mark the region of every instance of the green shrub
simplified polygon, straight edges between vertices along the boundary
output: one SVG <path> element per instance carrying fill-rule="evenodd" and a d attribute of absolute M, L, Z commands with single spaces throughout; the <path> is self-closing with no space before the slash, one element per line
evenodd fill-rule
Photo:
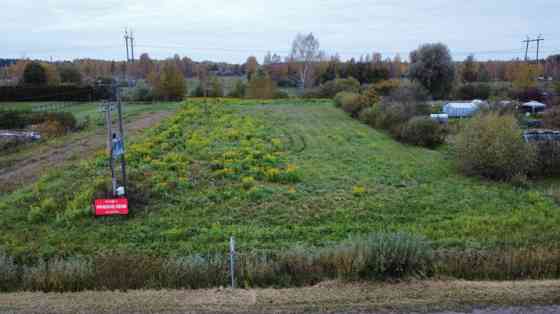
<path fill-rule="evenodd" d="M 397 126 L 401 125 L 405 123 L 410 119 L 415 116 L 423 114 L 422 110 L 419 109 L 417 103 L 409 102 L 398 103 L 388 102 L 382 102 L 380 105 L 380 114 L 376 122 L 376 127 L 379 128 L 389 130 Z"/>
<path fill-rule="evenodd" d="M 359 117 L 358 117 L 360 121 L 372 127 L 376 127 L 376 123 L 381 113 L 379 105 L 374 105 L 374 106 L 367 108 L 366 108 L 360 112 Z"/>
<path fill-rule="evenodd" d="M 404 124 L 401 129 L 400 139 L 404 142 L 414 145 L 433 148 L 444 143 L 445 141 L 446 133 L 444 127 L 436 121 L 433 120 L 429 117 L 420 116 L 413 118 Z"/>
<path fill-rule="evenodd" d="M 465 125 L 463 130 L 457 135 L 456 147 L 458 164 L 463 171 L 470 175 L 476 175 L 497 180 L 510 180 L 517 176 L 527 175 L 535 162 L 535 151 L 532 146 L 526 143 L 522 136 L 522 131 L 513 115 L 499 115 L 495 113 L 489 113 L 484 115 L 479 115 L 475 117 Z"/>
<path fill-rule="evenodd" d="M 338 93 L 342 92 L 346 92 L 357 93 L 360 91 L 360 85 L 359 81 L 353 78 L 349 78 L 345 79 L 337 79 L 329 81 L 323 84 L 314 92 L 317 98 L 331 98 L 335 97 Z"/>
<path fill-rule="evenodd" d="M 73 114 L 69 112 L 42 112 L 20 111 L 0 111 L 0 129 L 23 129 L 28 127 L 31 125 L 37 125 L 48 122 L 57 124 L 59 128 L 66 132 L 76 129 L 77 125 L 77 121 Z"/>
<path fill-rule="evenodd" d="M 123 100 L 128 101 L 154 101 L 154 95 L 153 88 L 144 80 L 139 80 L 134 87 L 130 89 L 122 96 Z"/>
<path fill-rule="evenodd" d="M 348 113 L 353 117 L 357 117 L 360 111 L 368 107 L 369 103 L 367 97 L 363 95 L 357 93 L 341 92 L 335 97 L 335 101 L 344 111 Z"/>

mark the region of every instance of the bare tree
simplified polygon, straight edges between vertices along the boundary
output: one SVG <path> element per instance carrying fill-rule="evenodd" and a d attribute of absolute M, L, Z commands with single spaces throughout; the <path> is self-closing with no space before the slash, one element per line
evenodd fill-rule
<path fill-rule="evenodd" d="M 298 77 L 302 89 L 304 89 L 312 77 L 314 64 L 322 59 L 323 54 L 320 50 L 320 43 L 311 32 L 309 35 L 298 34 L 294 40 L 292 45 L 292 49 L 290 57 L 292 61 L 298 64 Z"/>

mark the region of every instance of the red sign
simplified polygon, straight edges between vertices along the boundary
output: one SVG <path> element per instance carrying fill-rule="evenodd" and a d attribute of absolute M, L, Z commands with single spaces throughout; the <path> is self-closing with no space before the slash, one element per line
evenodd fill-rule
<path fill-rule="evenodd" d="M 124 198 L 119 198 L 117 199 L 101 199 L 95 200 L 95 215 L 98 216 L 123 215 L 128 215 L 129 211 L 128 206 L 128 199 Z"/>

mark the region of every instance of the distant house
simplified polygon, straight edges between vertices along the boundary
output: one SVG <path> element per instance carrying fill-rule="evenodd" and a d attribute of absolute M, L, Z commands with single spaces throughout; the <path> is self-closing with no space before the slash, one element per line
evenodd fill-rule
<path fill-rule="evenodd" d="M 483 106 L 488 104 L 484 101 L 480 100 L 474 100 L 470 102 L 451 102 L 443 106 L 443 113 L 447 114 L 449 118 L 453 117 L 457 118 L 466 117 L 471 117 Z"/>
<path fill-rule="evenodd" d="M 546 104 L 538 102 L 539 101 L 531 101 L 521 105 L 521 110 L 526 113 L 531 113 L 533 114 L 544 111 L 546 108 Z"/>

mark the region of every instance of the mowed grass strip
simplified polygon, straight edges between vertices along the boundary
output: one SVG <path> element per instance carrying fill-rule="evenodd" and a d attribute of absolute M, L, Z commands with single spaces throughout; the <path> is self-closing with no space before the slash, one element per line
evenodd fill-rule
<path fill-rule="evenodd" d="M 275 251 L 296 246 L 323 246 L 346 239 L 351 235 L 378 232 L 405 232 L 427 236 L 439 248 L 451 247 L 490 248 L 505 244 L 525 247 L 560 243 L 560 209 L 546 191 L 558 186 L 558 181 L 549 181 L 534 188 L 521 189 L 510 185 L 464 177 L 454 167 L 453 158 L 447 150 L 428 150 L 397 143 L 388 136 L 350 118 L 328 101 L 279 100 L 266 102 L 233 100 L 218 101 L 196 100 L 187 103 L 185 109 L 138 142 L 147 144 L 145 153 L 157 159 L 130 164 L 133 171 L 141 173 L 131 180 L 143 180 L 144 174 L 158 184 L 147 184 L 147 205 L 131 210 L 135 213 L 127 219 L 93 219 L 82 213 L 87 208 L 59 208 L 54 204 L 44 219 L 29 219 L 28 213 L 37 202 L 36 187 L 23 189 L 0 200 L 1 228 L 0 242 L 13 254 L 93 254 L 100 251 L 117 250 L 170 255 L 227 251 L 229 236 L 236 236 L 240 251 L 266 250 Z M 40 182 L 43 195 L 53 199 L 70 197 L 70 202 L 60 202 L 75 207 L 88 201 L 81 193 L 92 193 L 90 188 L 79 188 L 108 175 L 101 156 L 96 162 L 83 167 L 72 167 Z M 297 169 L 297 180 L 276 180 L 291 169 Z M 258 155 L 251 149 L 264 153 L 256 164 L 244 159 Z M 60 189 L 73 189 L 75 194 L 63 194 Z M 269 151 L 276 144 L 282 149 Z M 182 112 L 197 109 L 197 114 Z M 232 162 L 231 169 L 223 165 Z"/>

